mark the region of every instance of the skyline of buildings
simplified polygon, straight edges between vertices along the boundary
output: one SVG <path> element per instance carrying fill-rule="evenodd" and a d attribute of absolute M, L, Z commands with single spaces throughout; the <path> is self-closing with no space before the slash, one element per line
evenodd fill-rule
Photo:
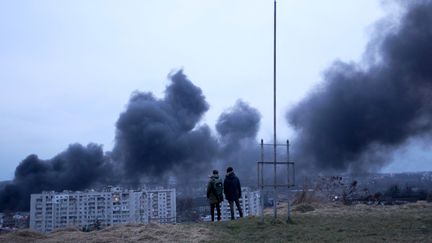
<path fill-rule="evenodd" d="M 176 200 L 175 189 L 149 189 L 129 190 L 118 187 L 108 187 L 100 191 L 91 190 L 85 191 L 65 191 L 61 192 L 47 191 L 36 194 L 31 194 L 30 211 L 30 229 L 42 232 L 49 232 L 59 228 L 63 228 L 69 226 L 76 226 L 80 228 L 84 228 L 97 225 L 99 227 L 106 227 L 114 225 L 129 223 L 141 223 L 146 224 L 151 222 L 166 223 L 176 223 Z"/>

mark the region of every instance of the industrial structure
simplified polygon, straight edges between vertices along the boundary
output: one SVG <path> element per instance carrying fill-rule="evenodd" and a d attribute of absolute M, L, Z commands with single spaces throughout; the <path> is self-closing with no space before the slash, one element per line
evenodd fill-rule
<path fill-rule="evenodd" d="M 65 191 L 61 192 L 45 191 L 39 194 L 32 194 L 30 205 L 30 228 L 36 231 L 44 232 L 48 232 L 69 226 L 76 226 L 84 229 L 90 227 L 104 227 L 121 224 L 130 223 L 141 223 L 146 224 L 151 222 L 166 223 L 176 223 L 176 202 L 175 189 L 130 190 L 123 189 L 119 187 L 109 187 L 100 191 L 90 190 L 82 192 L 80 191 Z"/>

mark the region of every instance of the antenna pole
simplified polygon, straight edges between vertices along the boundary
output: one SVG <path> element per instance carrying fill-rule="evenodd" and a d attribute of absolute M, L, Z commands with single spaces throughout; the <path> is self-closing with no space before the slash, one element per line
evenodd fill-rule
<path fill-rule="evenodd" d="M 275 153 L 273 154 L 274 160 L 274 200 L 274 217 L 276 220 L 277 214 L 277 189 L 276 184 L 277 186 L 277 181 L 276 170 L 277 172 L 276 164 L 277 160 L 276 155 L 276 143 L 277 145 L 276 138 L 276 4 L 277 6 L 276 0 L 274 0 L 274 44 L 274 53 L 273 62 L 274 66 L 273 69 L 274 97 L 274 137 L 273 141 L 274 147 L 273 152 Z"/>

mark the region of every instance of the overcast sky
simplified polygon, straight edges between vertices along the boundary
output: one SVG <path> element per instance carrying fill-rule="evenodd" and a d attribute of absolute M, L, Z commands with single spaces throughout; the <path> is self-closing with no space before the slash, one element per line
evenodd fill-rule
<path fill-rule="evenodd" d="M 115 123 L 119 115 L 124 109 L 130 95 L 134 90 L 147 91 L 162 97 L 169 72 L 182 68 L 191 81 L 202 89 L 210 108 L 202 122 L 213 128 L 218 116 L 240 99 L 257 108 L 263 116 L 259 136 L 265 140 L 272 140 L 273 124 L 272 48 L 273 0 L 198 0 L 92 1 L 0 0 L 0 180 L 12 179 L 15 168 L 28 154 L 36 154 L 43 159 L 48 159 L 65 149 L 69 144 L 77 142 L 84 144 L 91 142 L 104 145 L 104 150 L 109 151 L 114 146 Z M 308 93 L 322 78 L 322 72 L 336 60 L 359 62 L 373 31 L 373 24 L 390 12 L 388 5 L 376 0 L 329 0 L 325 1 L 303 0 L 279 0 L 278 5 L 278 110 L 278 137 L 283 140 L 293 135 L 284 118 L 286 111 Z M 395 158 L 423 161 L 427 158 L 427 150 L 422 144 L 396 152 Z M 432 170 L 424 163 L 411 164 L 407 169 L 400 159 L 383 171 Z"/>

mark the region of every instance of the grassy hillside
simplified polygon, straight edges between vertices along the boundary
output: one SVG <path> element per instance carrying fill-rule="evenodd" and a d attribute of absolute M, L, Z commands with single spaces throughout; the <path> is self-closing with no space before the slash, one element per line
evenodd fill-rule
<path fill-rule="evenodd" d="M 112 227 L 99 231 L 84 233 L 71 228 L 44 235 L 26 230 L 0 236 L 0 242 L 139 242 L 207 242 L 211 241 L 222 242 L 232 241 L 243 242 L 378 242 L 432 242 L 432 203 L 419 202 L 419 203 L 396 206 L 368 206 L 364 205 L 344 206 L 336 204 L 326 205 L 315 205 L 311 207 L 297 206 L 298 211 L 294 211 L 292 215 L 293 223 L 286 223 L 286 209 L 280 208 L 280 218 L 274 220 L 270 217 L 272 211 L 268 211 L 263 225 L 259 217 L 249 217 L 234 221 L 209 223 L 168 225 L 129 225 Z M 299 209 L 305 209 L 314 209 L 304 213 Z"/>

